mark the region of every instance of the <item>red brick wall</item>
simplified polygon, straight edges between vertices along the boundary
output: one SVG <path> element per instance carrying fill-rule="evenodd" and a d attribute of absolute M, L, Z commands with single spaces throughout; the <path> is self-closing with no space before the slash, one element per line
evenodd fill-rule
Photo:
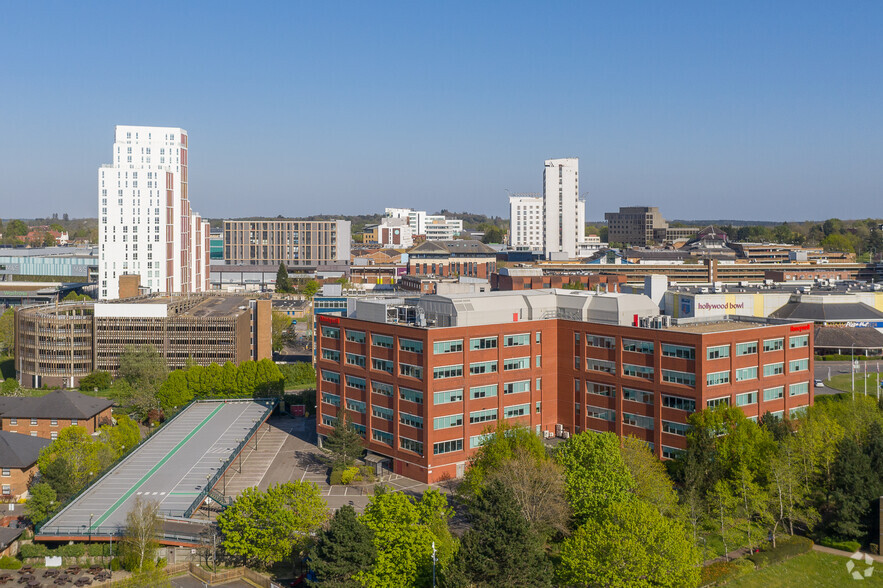
<path fill-rule="evenodd" d="M 34 431 L 37 437 L 51 439 L 53 432 L 57 433 L 73 424 L 70 419 L 57 419 L 56 424 L 52 425 L 52 419 L 37 419 L 35 424 L 28 418 L 21 418 L 13 419 L 8 417 L 2 417 L 0 420 L 0 428 L 5 431 L 15 432 L 20 434 L 31 435 Z M 104 419 L 111 419 L 112 408 L 108 408 L 92 418 L 86 419 L 79 419 L 77 425 L 85 428 L 90 434 L 95 432 Z M 12 424 L 15 419 L 16 424 Z"/>
<path fill-rule="evenodd" d="M 30 467 L 22 469 L 12 468 L 9 469 L 10 476 L 0 475 L 0 484 L 10 486 L 9 493 L 4 493 L 0 494 L 4 498 L 16 498 L 24 494 L 27 490 L 32 478 L 36 475 L 37 471 L 36 463 Z"/>

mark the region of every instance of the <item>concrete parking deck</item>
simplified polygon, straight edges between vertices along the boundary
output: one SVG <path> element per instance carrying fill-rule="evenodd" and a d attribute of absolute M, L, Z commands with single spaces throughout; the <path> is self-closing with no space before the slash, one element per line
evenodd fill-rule
<path fill-rule="evenodd" d="M 97 537 L 120 533 L 125 526 L 126 517 L 137 497 L 158 501 L 161 515 L 169 517 L 184 517 L 198 503 L 204 499 L 207 483 L 215 478 L 219 471 L 230 463 L 239 448 L 269 416 L 275 405 L 274 401 L 249 400 L 207 401 L 194 403 L 183 411 L 43 526 L 37 535 L 37 539 L 54 540 L 70 537 Z"/>

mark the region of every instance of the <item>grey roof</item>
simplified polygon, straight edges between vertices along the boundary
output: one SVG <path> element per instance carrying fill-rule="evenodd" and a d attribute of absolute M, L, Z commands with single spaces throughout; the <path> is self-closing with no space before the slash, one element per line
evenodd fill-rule
<path fill-rule="evenodd" d="M 496 254 L 495 250 L 480 241 L 472 239 L 458 239 L 460 240 L 440 241 L 425 241 L 410 250 L 409 254 L 419 254 L 423 253 L 436 254 L 483 254 L 492 256 Z"/>
<path fill-rule="evenodd" d="M 15 528 L 13 527 L 0 527 L 0 551 L 5 550 L 10 544 L 21 536 L 25 529 L 24 527 Z"/>
<path fill-rule="evenodd" d="M 51 444 L 51 440 L 7 431 L 0 431 L 0 466 L 7 468 L 16 468 L 23 469 L 28 468 L 36 462 L 41 449 Z"/>
<path fill-rule="evenodd" d="M 883 348 L 883 334 L 873 328 L 835 327 L 816 327 L 813 345 L 818 348 L 848 348 L 852 347 L 865 349 L 872 348 Z"/>
<path fill-rule="evenodd" d="M 826 321 L 875 320 L 883 320 L 883 314 L 866 303 L 860 302 L 835 303 L 799 302 L 793 301 L 787 303 L 769 315 L 773 318 L 799 320 Z"/>
<path fill-rule="evenodd" d="M 7 418 L 37 418 L 86 419 L 91 418 L 113 405 L 111 401 L 104 398 L 91 397 L 72 390 L 56 390 L 42 397 L 0 397 L 0 415 Z"/>

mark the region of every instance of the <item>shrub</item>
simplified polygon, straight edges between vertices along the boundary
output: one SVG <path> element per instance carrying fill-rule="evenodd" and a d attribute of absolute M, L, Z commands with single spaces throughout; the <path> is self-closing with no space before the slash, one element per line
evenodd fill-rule
<path fill-rule="evenodd" d="M 86 546 L 83 544 L 71 544 L 60 546 L 54 553 L 63 557 L 81 557 L 86 554 Z"/>
<path fill-rule="evenodd" d="M 853 553 L 857 551 L 861 548 L 861 544 L 856 541 L 847 540 L 843 541 L 828 537 L 824 537 L 820 540 L 820 544 L 827 547 Z"/>
<path fill-rule="evenodd" d="M 167 559 L 163 557 L 164 558 L 159 558 L 156 563 L 156 569 L 160 569 L 164 568 L 167 564 Z"/>
<path fill-rule="evenodd" d="M 22 567 L 22 562 L 14 557 L 8 556 L 2 556 L 0 559 L 0 569 L 17 570 Z"/>
<path fill-rule="evenodd" d="M 349 467 L 342 471 L 341 480 L 341 484 L 347 485 L 351 483 L 356 480 L 359 473 L 359 468 L 355 467 Z"/>
<path fill-rule="evenodd" d="M 337 468 L 333 468 L 331 472 L 329 482 L 332 485 L 342 485 L 342 478 L 343 470 Z"/>
<path fill-rule="evenodd" d="M 749 574 L 755 570 L 755 564 L 746 558 L 734 559 L 736 560 L 716 562 L 702 568 L 701 573 L 701 579 L 699 585 L 703 587 L 721 585 L 725 584 L 735 579 Z"/>
<path fill-rule="evenodd" d="M 359 466 L 360 475 L 360 479 L 367 482 L 373 482 L 375 478 L 373 468 L 369 466 Z"/>
<path fill-rule="evenodd" d="M 875 543 L 870 543 L 869 548 L 870 552 L 875 555 L 879 555 L 879 545 Z"/>
<path fill-rule="evenodd" d="M 21 557 L 26 559 L 28 558 L 43 557 L 49 555 L 50 551 L 46 545 L 30 543 L 21 545 L 20 552 Z"/>
<path fill-rule="evenodd" d="M 795 536 L 790 538 L 779 541 L 776 548 L 763 551 L 748 556 L 749 560 L 753 561 L 758 569 L 766 567 L 772 564 L 778 563 L 800 554 L 806 553 L 812 549 L 813 543 L 810 539 L 803 537 Z"/>
<path fill-rule="evenodd" d="M 119 571 L 121 568 L 121 564 L 118 557 L 115 557 L 110 561 L 109 566 L 112 572 L 113 571 Z"/>

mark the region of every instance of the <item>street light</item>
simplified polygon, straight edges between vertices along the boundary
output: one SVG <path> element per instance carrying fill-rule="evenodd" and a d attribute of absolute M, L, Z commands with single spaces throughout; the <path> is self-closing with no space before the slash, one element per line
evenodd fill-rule
<path fill-rule="evenodd" d="M 89 541 L 91 544 L 92 540 L 92 523 L 94 515 L 93 513 L 90 513 L 89 526 Z"/>

